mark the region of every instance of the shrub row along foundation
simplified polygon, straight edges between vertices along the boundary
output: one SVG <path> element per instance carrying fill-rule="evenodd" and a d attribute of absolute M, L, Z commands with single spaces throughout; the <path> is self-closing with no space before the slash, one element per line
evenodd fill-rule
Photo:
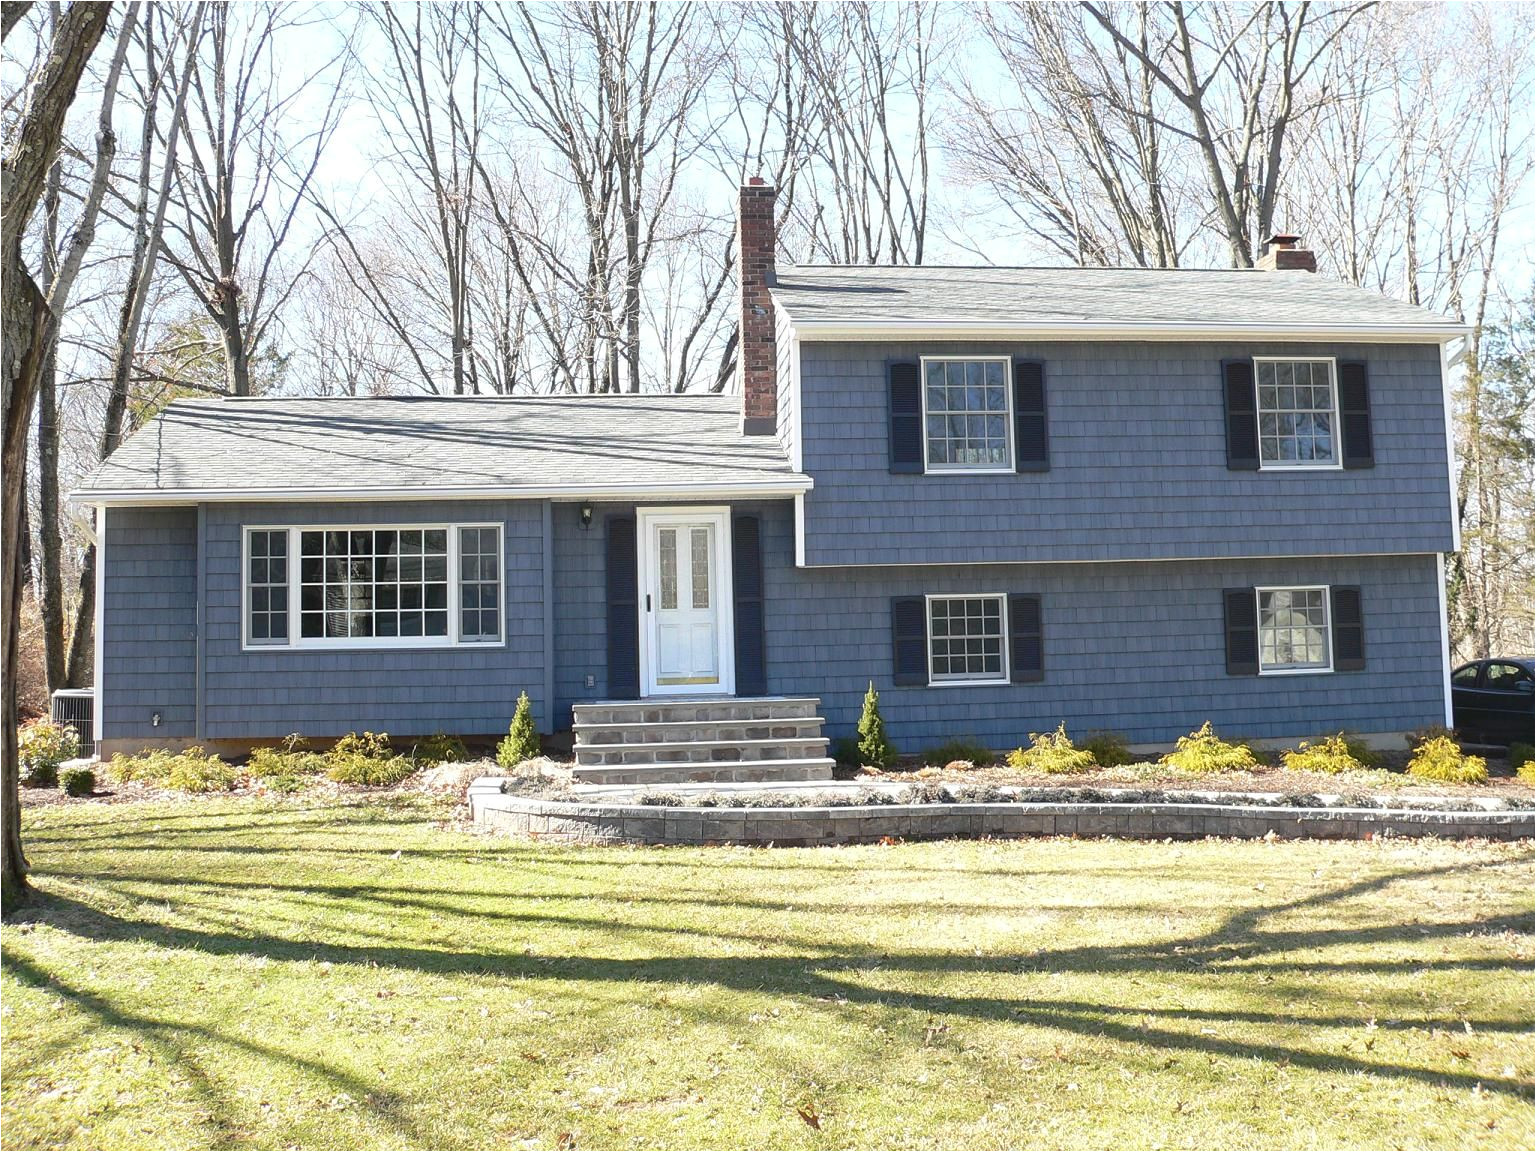
<path fill-rule="evenodd" d="M 973 803 L 733 809 L 568 802 L 502 793 L 500 778 L 483 778 L 470 787 L 469 798 L 475 822 L 516 835 L 567 842 L 674 844 L 719 843 L 805 845 L 878 842 L 885 839 L 998 838 L 1062 835 L 1140 839 L 1199 839 L 1203 837 L 1361 839 L 1384 835 L 1515 840 L 1533 837 L 1533 812 L 1432 811 L 1397 809 L 1256 807 L 1233 804 L 1149 803 L 1145 804 Z"/>

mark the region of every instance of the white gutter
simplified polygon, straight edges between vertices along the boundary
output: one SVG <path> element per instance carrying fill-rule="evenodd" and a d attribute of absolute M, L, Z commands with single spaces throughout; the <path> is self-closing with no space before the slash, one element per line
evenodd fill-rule
<path fill-rule="evenodd" d="M 72 491 L 68 498 L 71 503 L 100 507 L 121 506 L 187 506 L 205 503 L 289 503 L 547 499 L 560 501 L 651 500 L 692 500 L 704 497 L 727 499 L 789 498 L 812 489 L 812 478 L 799 475 L 778 480 L 746 481 L 732 484 L 700 483 L 660 486 L 621 482 L 602 484 L 550 486 L 470 486 L 448 487 L 286 488 L 88 489 Z"/>
<path fill-rule="evenodd" d="M 1187 341 L 1200 339 L 1221 340 L 1269 340 L 1385 342 L 1416 340 L 1444 343 L 1465 337 L 1470 329 L 1461 324 L 1225 324 L 1202 322 L 1130 321 L 1117 322 L 1057 320 L 1030 322 L 955 319 L 895 320 L 886 319 L 792 320 L 793 328 L 801 341 L 882 341 L 897 337 L 908 339 L 953 339 L 1004 338 L 1019 339 Z"/>

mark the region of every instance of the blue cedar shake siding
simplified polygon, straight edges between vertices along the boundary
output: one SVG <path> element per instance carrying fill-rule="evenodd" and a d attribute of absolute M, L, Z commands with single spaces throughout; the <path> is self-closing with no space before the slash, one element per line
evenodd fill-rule
<path fill-rule="evenodd" d="M 519 691 L 528 691 L 541 724 L 548 715 L 544 691 L 542 512 L 540 501 L 476 502 L 257 505 L 217 504 L 207 506 L 207 601 L 204 736 L 209 739 L 246 739 L 277 736 L 293 731 L 320 737 L 367 729 L 405 736 L 442 732 L 484 736 L 506 730 Z M 410 649 L 302 650 L 241 648 L 240 532 L 242 525 L 459 523 L 500 521 L 504 526 L 505 645 Z"/>
<path fill-rule="evenodd" d="M 819 695 L 831 735 L 851 733 L 868 679 L 879 686 L 892 736 L 912 752 L 952 736 L 970 736 L 1002 749 L 1063 721 L 1071 730 L 1116 729 L 1135 742 L 1168 742 L 1207 718 L 1229 734 L 1253 738 L 1314 735 L 1343 727 L 1371 733 L 1407 730 L 1444 719 L 1434 556 L 1098 564 L 795 569 L 790 501 L 737 506 L 762 518 L 769 693 Z M 541 502 L 517 503 L 207 506 L 203 740 L 274 739 L 294 730 L 320 738 L 367 727 L 403 736 L 443 730 L 472 736 L 504 729 L 518 690 L 530 692 L 542 730 L 568 726 L 570 703 L 607 697 L 602 518 L 633 511 L 633 505 L 596 505 L 592 528 L 581 530 L 576 504 L 553 504 L 554 707 L 544 699 Z M 501 520 L 506 526 L 507 647 L 429 650 L 240 650 L 239 526 L 243 524 L 428 522 L 442 520 Z M 112 509 L 108 511 L 104 617 L 105 740 L 193 738 L 198 657 L 196 641 L 197 509 Z M 894 687 L 891 683 L 890 597 L 945 592 L 1039 593 L 1043 598 L 1045 677 L 1041 683 L 982 687 Z M 1285 677 L 1227 677 L 1220 592 L 1227 587 L 1289 582 L 1359 584 L 1365 604 L 1367 668 L 1361 672 Z"/>
<path fill-rule="evenodd" d="M 819 696 L 831 736 L 852 733 L 868 680 L 874 679 L 893 738 L 912 753 L 954 736 L 971 736 L 997 748 L 1012 747 L 1063 721 L 1071 731 L 1116 730 L 1138 743 L 1168 743 L 1208 718 L 1228 734 L 1249 738 L 1314 736 L 1327 731 L 1395 732 L 1444 721 L 1435 558 L 1430 555 L 1304 560 L 807 569 L 794 568 L 791 504 L 776 501 L 734 508 L 763 517 L 768 693 Z M 1043 596 L 1045 679 L 1039 683 L 978 687 L 893 687 L 890 597 L 945 592 L 1038 593 Z M 1365 607 L 1367 668 L 1359 672 L 1277 677 L 1226 676 L 1221 590 L 1232 586 L 1291 584 L 1360 584 Z M 556 659 L 555 723 L 566 726 L 571 703 L 606 698 L 602 517 L 633 512 L 633 505 L 596 505 L 592 529 L 581 531 L 574 506 L 554 505 Z"/>
<path fill-rule="evenodd" d="M 1452 544 L 1439 347 L 1435 345 L 1129 342 L 802 343 L 801 436 L 804 469 L 816 486 L 805 498 L 807 565 L 1105 560 L 1449 552 Z M 892 475 L 888 467 L 887 362 L 950 354 L 997 355 L 1044 362 L 1050 433 L 1050 471 L 1009 476 Z M 1227 469 L 1221 361 L 1257 355 L 1329 356 L 1368 363 L 1376 466 L 1358 470 L 1232 472 Z"/>
<path fill-rule="evenodd" d="M 506 730 L 518 692 L 528 691 L 539 723 L 546 728 L 542 504 L 538 501 L 507 502 L 209 505 L 204 506 L 205 635 L 200 668 L 196 634 L 198 509 L 111 508 L 107 514 L 104 637 L 104 740 L 164 739 L 249 740 L 277 738 L 292 732 L 323 738 L 365 728 L 404 737 L 443 731 L 466 735 L 492 735 Z M 505 645 L 430 649 L 241 649 L 241 527 L 254 525 L 472 522 L 504 523 Z M 194 727 L 198 676 L 202 679 L 203 721 L 201 733 Z M 150 724 L 155 710 L 163 716 L 159 729 Z"/>
<path fill-rule="evenodd" d="M 108 508 L 104 536 L 104 594 L 101 612 L 102 677 L 109 688 L 103 696 L 102 730 L 96 739 L 180 739 L 194 736 L 197 659 L 197 558 L 198 513 L 196 508 Z M 155 712 L 162 718 L 159 727 L 152 725 Z"/>

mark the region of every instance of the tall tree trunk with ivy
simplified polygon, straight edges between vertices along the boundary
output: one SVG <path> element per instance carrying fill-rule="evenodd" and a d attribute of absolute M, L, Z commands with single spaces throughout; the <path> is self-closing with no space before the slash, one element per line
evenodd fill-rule
<path fill-rule="evenodd" d="M 0 178 L 0 199 L 3 203 L 0 249 L 4 287 L 0 303 L 0 377 L 3 381 L 3 483 L 0 576 L 3 601 L 0 618 L 3 654 L 3 714 L 0 718 L 0 808 L 3 812 L 0 852 L 0 901 L 7 910 L 25 898 L 29 885 L 20 827 L 17 683 L 22 572 L 21 563 L 26 457 L 36 395 L 44 360 L 49 314 L 46 302 L 22 256 L 22 233 L 44 193 L 47 174 L 57 158 L 64 124 L 82 74 L 111 17 L 112 5 L 75 0 L 53 26 L 47 56 L 32 87 L 20 123 L 15 126 Z M 7 5 L 6 33 L 14 29 L 20 6 Z"/>

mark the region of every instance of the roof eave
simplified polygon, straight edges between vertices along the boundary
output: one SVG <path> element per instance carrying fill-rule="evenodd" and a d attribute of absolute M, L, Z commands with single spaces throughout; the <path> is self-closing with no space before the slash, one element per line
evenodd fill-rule
<path fill-rule="evenodd" d="M 637 483 L 579 484 L 552 486 L 467 486 L 363 488 L 314 487 L 308 488 L 80 488 L 68 494 L 70 503 L 87 506 L 192 506 L 205 503 L 287 503 L 426 502 L 457 500 L 522 500 L 545 499 L 560 501 L 594 500 L 759 499 L 788 498 L 813 489 L 811 477 L 794 473 L 788 476 L 726 483 L 705 482 L 662 485 Z"/>
<path fill-rule="evenodd" d="M 986 320 L 938 319 L 917 321 L 880 319 L 806 320 L 796 318 L 792 309 L 784 308 L 798 338 L 808 341 L 834 341 L 887 340 L 895 336 L 913 339 L 1012 339 L 1183 341 L 1200 339 L 1237 340 L 1281 339 L 1305 342 L 1348 340 L 1371 343 L 1419 341 L 1443 344 L 1467 336 L 1470 330 L 1467 325 L 1451 323 L 1419 324 L 1229 324 L 1154 322 L 1053 321 L 1032 323 Z"/>

